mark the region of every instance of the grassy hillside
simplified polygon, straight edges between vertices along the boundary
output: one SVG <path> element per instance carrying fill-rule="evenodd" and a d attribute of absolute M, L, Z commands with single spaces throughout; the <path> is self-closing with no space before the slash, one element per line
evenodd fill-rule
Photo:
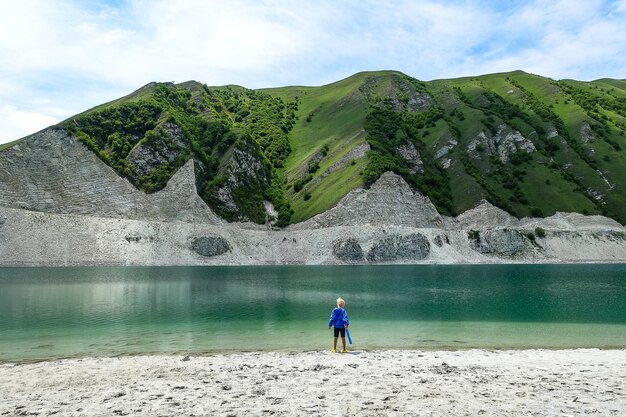
<path fill-rule="evenodd" d="M 604 214 L 626 223 L 626 200 L 623 187 L 626 176 L 624 117 L 626 101 L 619 82 L 602 81 L 587 83 L 568 81 L 557 81 L 521 72 L 514 72 L 463 79 L 434 81 L 428 84 L 429 90 L 448 115 L 441 128 L 453 134 L 455 127 L 460 133 L 457 159 L 452 161 L 460 166 L 450 168 L 460 181 L 452 180 L 453 198 L 457 212 L 475 204 L 475 194 L 479 193 L 496 204 L 519 217 L 530 215 L 550 215 L 557 211 L 574 211 L 593 214 Z M 495 135 L 499 127 L 504 125 L 518 131 L 533 144 L 536 150 L 529 152 L 517 150 L 506 162 L 496 157 L 487 149 L 480 149 L 476 152 L 468 152 L 468 147 L 479 132 Z M 441 133 L 435 131 L 423 139 L 436 147 L 441 145 Z M 472 193 L 466 192 L 468 174 L 478 185 Z M 460 112 L 464 115 L 463 120 L 456 117 Z"/>
<path fill-rule="evenodd" d="M 289 136 L 292 152 L 285 164 L 289 188 L 288 195 L 295 211 L 293 220 L 300 221 L 329 208 L 355 186 L 371 184 L 384 170 L 393 170 L 432 199 L 442 213 L 456 215 L 472 207 L 483 198 L 519 217 L 552 215 L 557 211 L 571 211 L 592 214 L 604 214 L 626 224 L 626 163 L 624 149 L 626 145 L 626 81 L 605 79 L 592 82 L 557 81 L 519 71 L 458 79 L 420 82 L 398 72 L 361 73 L 336 83 L 321 87 L 292 87 L 264 90 L 270 94 L 287 100 L 298 99 L 297 121 Z M 347 152 L 367 142 L 371 149 L 366 158 L 357 159 L 330 174 L 325 171 Z M 423 164 L 416 173 L 403 149 L 414 146 Z M 431 99 L 412 106 L 413 99 L 425 95 Z M 308 173 L 311 161 L 319 161 L 319 169 Z"/>
<path fill-rule="evenodd" d="M 177 84 L 150 83 L 128 96 L 84 112 L 62 123 L 106 162 L 140 188 L 150 193 L 162 188 L 177 168 L 193 157 L 198 173 L 198 191 L 208 204 L 227 220 L 251 220 L 262 224 L 268 217 L 262 201 L 270 200 L 277 209 L 277 225 L 299 222 L 332 207 L 351 190 L 372 184 L 384 171 L 394 171 L 432 200 L 442 214 L 457 215 L 485 199 L 518 217 L 551 215 L 557 211 L 604 214 L 626 224 L 626 80 L 603 79 L 590 82 L 551 79 L 518 71 L 473 77 L 423 82 L 394 71 L 362 72 L 335 83 L 319 87 L 294 86 L 253 91 L 239 86 L 209 87 L 193 81 Z"/>
<path fill-rule="evenodd" d="M 341 81 L 321 87 L 290 87 L 262 90 L 287 102 L 298 101 L 297 120 L 290 134 L 292 152 L 285 162 L 285 174 L 288 186 L 287 194 L 294 210 L 293 222 L 302 221 L 333 206 L 351 190 L 363 185 L 362 172 L 366 165 L 366 158 L 357 158 L 341 163 L 342 159 L 352 150 L 367 143 L 364 123 L 370 107 L 360 89 L 369 77 L 384 79 L 398 75 L 396 73 L 380 72 L 376 73 L 360 73 Z M 329 170 L 333 165 L 337 169 Z"/>

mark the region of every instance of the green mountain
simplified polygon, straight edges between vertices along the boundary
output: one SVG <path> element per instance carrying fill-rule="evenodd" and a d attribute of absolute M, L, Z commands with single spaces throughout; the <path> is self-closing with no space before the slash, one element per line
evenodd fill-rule
<path fill-rule="evenodd" d="M 84 112 L 61 123 L 120 174 L 147 193 L 162 189 L 176 170 L 193 157 L 198 193 L 216 213 L 230 221 L 250 221 L 261 223 L 273 218 L 278 227 L 305 220 L 332 207 L 351 190 L 372 184 L 383 172 L 393 171 L 430 198 L 442 214 L 457 215 L 484 199 L 516 216 L 549 216 L 557 211 L 604 214 L 626 225 L 626 80 L 603 79 L 590 82 L 551 79 L 519 71 L 475 77 L 423 82 L 396 71 L 363 72 L 335 83 L 319 87 L 290 87 L 256 90 L 236 86 L 210 87 L 192 81 L 180 84 L 152 83 L 125 97 Z M 268 209 L 267 200 L 274 204 L 275 211 Z"/>

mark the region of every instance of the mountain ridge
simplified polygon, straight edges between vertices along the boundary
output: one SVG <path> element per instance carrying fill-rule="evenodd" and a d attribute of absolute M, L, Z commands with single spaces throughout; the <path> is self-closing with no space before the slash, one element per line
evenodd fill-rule
<path fill-rule="evenodd" d="M 280 227 L 304 221 L 333 207 L 352 190 L 368 186 L 389 170 L 403 177 L 412 188 L 426 194 L 444 215 L 458 215 L 485 199 L 517 217 L 550 215 L 559 211 L 602 214 L 626 224 L 625 162 L 626 90 L 620 87 L 621 80 L 601 79 L 589 82 L 551 79 L 519 71 L 423 82 L 393 70 L 362 72 L 320 87 L 296 86 L 250 90 L 240 86 L 210 87 L 192 80 L 181 83 L 149 83 L 130 94 L 68 118 L 59 124 L 81 140 L 99 157 L 138 188 L 149 193 L 164 188 L 174 172 L 192 158 L 196 167 L 198 195 L 227 221 L 273 222 Z M 266 202 L 271 202 L 276 211 L 268 210 Z"/>

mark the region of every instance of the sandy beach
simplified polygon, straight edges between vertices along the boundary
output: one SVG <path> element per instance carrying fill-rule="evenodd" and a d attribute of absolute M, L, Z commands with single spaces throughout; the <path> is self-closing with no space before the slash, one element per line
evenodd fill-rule
<path fill-rule="evenodd" d="M 228 416 L 263 415 L 359 415 L 435 416 L 444 415 L 472 416 L 527 415 L 547 416 L 586 415 L 626 415 L 626 350 L 579 350 L 463 351 L 355 351 L 344 354 L 327 352 L 260 352 L 199 356 L 144 356 L 67 359 L 24 364 L 6 363 L 0 365 L 0 415 L 47 415 L 80 416 L 108 415 L 189 416 L 217 415 Z"/>

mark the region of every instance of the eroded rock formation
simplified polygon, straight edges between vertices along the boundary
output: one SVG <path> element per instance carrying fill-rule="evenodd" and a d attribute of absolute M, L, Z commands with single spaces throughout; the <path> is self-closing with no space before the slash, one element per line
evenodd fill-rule
<path fill-rule="evenodd" d="M 424 235 L 417 233 L 413 233 L 406 236 L 396 235 L 392 235 L 381 240 L 375 243 L 368 253 L 366 258 L 373 263 L 390 263 L 398 261 L 406 262 L 409 261 L 419 261 L 424 259 L 430 254 L 430 244 L 428 240 Z"/>
<path fill-rule="evenodd" d="M 408 184 L 399 176 L 391 172 L 387 172 L 381 176 L 377 182 L 373 184 L 369 190 L 359 189 L 351 192 L 332 209 L 298 225 L 294 225 L 294 229 L 301 229 L 340 226 L 355 226 L 387 224 L 422 228 L 441 227 L 443 220 L 430 200 L 417 191 L 412 190 Z"/>
<path fill-rule="evenodd" d="M 346 239 L 341 239 L 337 241 L 333 244 L 333 255 L 339 260 L 343 262 L 350 263 L 362 263 L 365 259 L 362 247 L 356 239 L 352 238 L 348 238 Z"/>
<path fill-rule="evenodd" d="M 81 143 L 61 129 L 49 128 L 0 153 L 0 265 L 56 265 L 283 264 L 555 262 L 626 262 L 626 228 L 615 221 L 601 216 L 585 216 L 573 213 L 557 213 L 551 217 L 518 219 L 484 201 L 454 219 L 441 217 L 429 199 L 411 188 L 400 176 L 387 172 L 369 188 L 352 191 L 332 209 L 305 222 L 277 231 L 247 224 L 226 222 L 212 212 L 197 193 L 194 160 L 190 161 L 177 171 L 164 189 L 151 195 L 139 191 L 100 160 Z M 244 157 L 239 160 L 252 178 L 261 165 Z"/>
<path fill-rule="evenodd" d="M 191 243 L 191 247 L 194 251 L 200 255 L 210 257 L 221 255 L 231 250 L 231 246 L 223 237 L 217 236 L 201 236 L 193 239 Z"/>

